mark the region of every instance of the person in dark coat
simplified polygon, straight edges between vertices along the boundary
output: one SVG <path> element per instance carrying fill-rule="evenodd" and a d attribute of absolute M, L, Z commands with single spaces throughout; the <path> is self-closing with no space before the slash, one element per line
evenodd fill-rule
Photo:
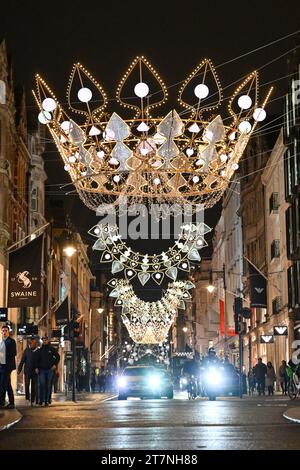
<path fill-rule="evenodd" d="M 47 407 L 51 401 L 51 392 L 53 381 L 53 374 L 56 369 L 60 359 L 58 352 L 51 346 L 50 347 L 48 336 L 44 336 L 42 339 L 43 344 L 41 348 L 37 351 L 36 372 L 39 377 L 39 386 L 40 390 L 39 397 L 39 404 L 43 405 L 44 402 Z"/>
<path fill-rule="evenodd" d="M 256 380 L 257 384 L 257 389 L 260 396 L 262 394 L 265 395 L 265 381 L 267 370 L 267 366 L 262 362 L 262 358 L 258 358 L 258 363 L 255 365 L 254 370 Z"/>
<path fill-rule="evenodd" d="M 16 369 L 16 343 L 14 339 L 9 336 L 9 327 L 5 324 L 2 328 L 2 341 L 0 341 L 0 408 L 4 408 L 11 409 L 15 408 L 14 393 L 11 384 L 11 372 Z M 5 399 L 6 393 L 8 394 L 9 403 L 5 408 Z"/>
<path fill-rule="evenodd" d="M 282 360 L 281 364 L 279 368 L 279 379 L 282 391 L 282 395 L 287 395 L 288 387 L 288 379 L 287 364 L 285 360 Z"/>
<path fill-rule="evenodd" d="M 37 375 L 35 371 L 36 367 L 37 347 L 37 342 L 36 338 L 32 337 L 29 345 L 23 352 L 23 354 L 17 370 L 18 376 L 21 372 L 24 365 L 25 387 L 25 397 L 27 401 L 30 401 L 32 407 L 34 402 L 38 403 L 37 384 Z"/>

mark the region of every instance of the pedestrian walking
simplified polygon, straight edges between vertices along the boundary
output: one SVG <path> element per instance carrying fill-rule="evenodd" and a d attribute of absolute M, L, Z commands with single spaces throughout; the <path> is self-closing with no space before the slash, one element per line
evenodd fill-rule
<path fill-rule="evenodd" d="M 34 403 L 38 404 L 38 391 L 37 387 L 38 379 L 37 375 L 35 371 L 36 367 L 36 362 L 37 342 L 36 338 L 32 337 L 28 346 L 23 352 L 22 357 L 17 370 L 18 375 L 21 374 L 24 365 L 25 390 L 25 397 L 28 402 L 32 407 Z"/>
<path fill-rule="evenodd" d="M 51 402 L 51 394 L 53 382 L 53 376 L 54 372 L 57 368 L 60 358 L 58 353 L 51 345 L 50 347 L 48 336 L 44 336 L 42 339 L 42 347 L 37 351 L 36 372 L 39 377 L 39 385 L 40 389 L 39 398 L 39 405 L 43 406 L 43 402 L 47 407 Z"/>
<path fill-rule="evenodd" d="M 256 389 L 256 380 L 254 368 L 251 368 L 248 373 L 248 381 L 249 395 L 253 395 L 253 394 Z"/>
<path fill-rule="evenodd" d="M 104 370 L 101 370 L 101 372 L 99 376 L 98 375 L 98 380 L 99 392 L 101 393 L 105 393 L 106 389 L 106 376 Z"/>
<path fill-rule="evenodd" d="M 94 370 L 91 375 L 91 389 L 94 394 L 96 387 L 96 375 Z"/>
<path fill-rule="evenodd" d="M 262 358 L 258 358 L 258 363 L 255 365 L 254 370 L 257 386 L 258 394 L 261 395 L 261 394 L 265 395 L 265 381 L 267 370 L 267 366 L 262 362 Z"/>
<path fill-rule="evenodd" d="M 269 396 L 274 395 L 274 384 L 276 381 L 276 375 L 275 370 L 271 362 L 269 361 L 267 364 L 266 381 L 266 385 L 268 390 L 268 394 Z"/>
<path fill-rule="evenodd" d="M 279 379 L 282 392 L 282 395 L 287 395 L 288 389 L 288 379 L 287 364 L 285 360 L 282 360 L 281 364 L 279 368 Z"/>
<path fill-rule="evenodd" d="M 16 343 L 14 339 L 10 337 L 9 332 L 9 328 L 7 325 L 3 325 L 1 330 L 2 334 L 2 339 L 0 342 L 0 408 L 14 409 L 15 407 L 14 395 L 13 390 L 11 384 L 11 372 L 16 369 L 16 362 L 15 358 L 16 354 Z M 5 407 L 5 402 L 6 392 L 8 395 L 9 403 Z"/>

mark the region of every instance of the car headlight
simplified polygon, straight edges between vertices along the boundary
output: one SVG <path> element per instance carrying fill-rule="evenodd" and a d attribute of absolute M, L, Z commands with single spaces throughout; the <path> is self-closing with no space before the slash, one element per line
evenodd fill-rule
<path fill-rule="evenodd" d="M 221 380 L 220 379 L 220 374 L 216 371 L 209 371 L 206 375 L 206 380 L 213 385 L 217 385 L 219 384 Z"/>
<path fill-rule="evenodd" d="M 125 377 L 119 377 L 118 380 L 118 385 L 120 388 L 124 388 L 126 385 L 127 381 Z"/>
<path fill-rule="evenodd" d="M 161 381 L 160 382 L 160 377 L 156 375 L 154 375 L 149 377 L 148 382 L 151 387 L 157 387 L 159 386 Z"/>

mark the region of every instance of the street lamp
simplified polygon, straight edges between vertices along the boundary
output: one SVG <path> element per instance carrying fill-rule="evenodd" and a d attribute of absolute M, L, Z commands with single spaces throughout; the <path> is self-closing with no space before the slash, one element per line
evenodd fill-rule
<path fill-rule="evenodd" d="M 66 245 L 63 250 L 66 255 L 70 258 L 77 252 L 76 248 L 71 244 Z"/>
<path fill-rule="evenodd" d="M 188 329 L 186 326 L 182 328 L 182 330 L 185 334 L 188 330 Z"/>
<path fill-rule="evenodd" d="M 99 314 L 102 314 L 104 312 L 104 308 L 99 307 L 97 310 Z"/>
<path fill-rule="evenodd" d="M 213 293 L 215 289 L 215 288 L 216 287 L 211 284 L 210 283 L 207 287 L 207 289 L 209 293 Z"/>
<path fill-rule="evenodd" d="M 76 378 L 75 374 L 76 364 L 76 353 L 75 330 L 75 323 L 76 319 L 75 315 L 75 311 L 76 310 L 72 309 L 72 318 L 70 331 L 71 335 L 71 346 L 73 354 L 72 355 L 72 401 L 76 403 Z M 72 257 L 77 251 L 76 247 L 72 243 L 68 243 L 63 249 L 64 254 L 65 253 L 68 258 L 72 258 Z M 71 307 L 72 305 L 72 298 L 71 300 Z M 71 288 L 71 292 L 72 294 L 72 290 Z M 78 271 L 77 274 L 78 276 Z"/>

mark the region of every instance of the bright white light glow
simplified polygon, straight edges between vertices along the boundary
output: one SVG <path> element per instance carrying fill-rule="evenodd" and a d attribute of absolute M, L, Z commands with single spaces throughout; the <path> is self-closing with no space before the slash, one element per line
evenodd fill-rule
<path fill-rule="evenodd" d="M 139 82 L 141 83 L 136 84 L 134 88 L 134 91 L 135 95 L 141 98 L 143 98 L 147 96 L 149 92 L 149 88 L 147 84 L 143 82 Z"/>
<path fill-rule="evenodd" d="M 155 178 L 153 181 L 155 185 L 159 185 L 161 182 L 162 181 L 158 178 Z"/>
<path fill-rule="evenodd" d="M 85 87 L 82 87 L 78 92 L 78 98 L 81 102 L 85 102 L 85 103 L 90 101 L 92 97 L 92 93 L 90 89 Z"/>
<path fill-rule="evenodd" d="M 208 292 L 211 293 L 214 291 L 215 287 L 212 285 L 208 285 L 207 288 Z"/>
<path fill-rule="evenodd" d="M 125 377 L 119 377 L 118 380 L 118 386 L 121 388 L 125 387 L 127 382 Z M 125 361 L 125 358 L 124 359 Z"/>
<path fill-rule="evenodd" d="M 266 111 L 262 108 L 258 108 L 254 110 L 253 117 L 255 121 L 259 122 L 263 121 L 266 117 Z"/>
<path fill-rule="evenodd" d="M 77 251 L 75 247 L 71 245 L 67 246 L 63 249 L 63 250 L 65 254 L 69 257 L 72 257 L 75 253 Z"/>
<path fill-rule="evenodd" d="M 115 175 L 113 178 L 114 182 L 118 183 L 120 180 L 120 176 L 119 175 Z"/>
<path fill-rule="evenodd" d="M 250 132 L 252 127 L 250 123 L 251 122 L 246 121 L 242 121 L 239 125 L 238 128 L 241 133 L 246 133 L 246 134 Z"/>
<path fill-rule="evenodd" d="M 47 124 L 50 120 L 51 122 L 52 117 L 51 113 L 50 113 L 47 111 L 41 111 L 38 116 L 38 119 L 41 124 Z"/>
<path fill-rule="evenodd" d="M 238 106 L 242 109 L 249 109 L 251 107 L 252 103 L 252 99 L 247 95 L 243 95 L 239 97 L 238 102 Z"/>
<path fill-rule="evenodd" d="M 152 387 L 158 387 L 160 384 L 160 377 L 156 375 L 153 375 L 149 377 L 149 385 Z"/>
<path fill-rule="evenodd" d="M 45 98 L 42 103 L 42 106 L 45 111 L 51 112 L 55 109 L 57 105 L 54 99 L 52 98 Z"/>
<path fill-rule="evenodd" d="M 70 121 L 63 121 L 61 124 L 61 128 L 67 133 L 72 129 L 72 125 Z"/>
<path fill-rule="evenodd" d="M 210 370 L 206 375 L 206 379 L 210 384 L 217 385 L 220 383 L 220 376 L 218 372 L 213 370 Z"/>
<path fill-rule="evenodd" d="M 194 93 L 197 98 L 202 99 L 208 96 L 209 92 L 209 88 L 204 84 L 200 84 L 196 86 L 194 90 Z"/>
<path fill-rule="evenodd" d="M 193 182 L 196 183 L 198 183 L 200 179 L 198 176 L 194 176 L 193 178 Z"/>

